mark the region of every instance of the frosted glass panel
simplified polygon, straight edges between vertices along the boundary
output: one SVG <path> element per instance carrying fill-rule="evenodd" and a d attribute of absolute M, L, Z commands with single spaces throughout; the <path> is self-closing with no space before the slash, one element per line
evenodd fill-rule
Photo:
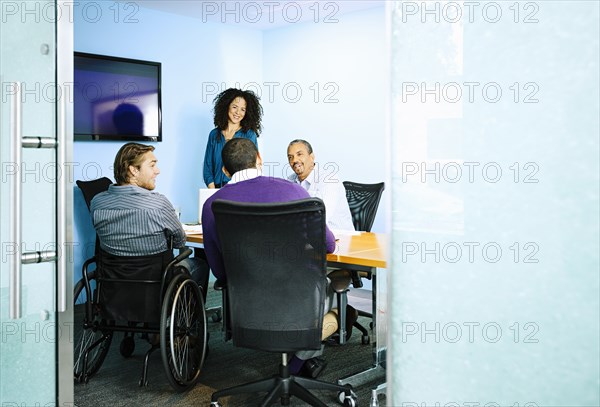
<path fill-rule="evenodd" d="M 434 405 L 547 406 L 599 406 L 599 195 L 599 2 L 543 2 L 394 2 L 392 9 L 392 88 L 393 266 L 391 272 L 392 343 L 391 358 L 394 367 L 389 405 L 417 406 Z"/>
<path fill-rule="evenodd" d="M 55 83 L 55 12 L 57 7 L 54 1 L 3 2 L 1 6 L 0 37 L 0 78 L 1 86 L 0 155 L 3 179 L 0 185 L 0 231 L 2 254 L 0 265 L 0 311 L 1 329 L 0 352 L 0 405 L 29 406 L 53 405 L 56 401 L 56 345 L 61 332 L 57 330 L 55 307 L 55 263 L 26 264 L 21 266 L 21 318 L 9 320 L 9 257 L 28 252 L 56 251 L 55 208 L 56 153 L 51 149 L 22 149 L 22 162 L 12 163 L 9 154 L 10 140 L 12 136 L 9 123 L 13 121 L 10 106 L 15 89 L 13 82 L 21 82 L 22 136 L 55 138 L 55 115 L 56 88 Z M 22 183 L 22 200 L 20 204 L 22 213 L 22 241 L 13 242 L 8 230 L 12 220 L 9 209 L 13 197 L 8 184 L 12 178 Z"/>

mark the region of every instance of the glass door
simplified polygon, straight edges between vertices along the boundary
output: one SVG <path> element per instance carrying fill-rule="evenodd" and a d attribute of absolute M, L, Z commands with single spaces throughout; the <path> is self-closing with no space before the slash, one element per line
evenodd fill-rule
<path fill-rule="evenodd" d="M 67 82 L 72 75 L 72 24 L 61 9 L 65 4 L 59 1 L 10 2 L 2 0 L 0 4 L 0 82 L 1 86 L 0 137 L 1 182 L 0 187 L 0 240 L 1 244 L 0 279 L 0 405 L 61 405 L 72 400 L 72 377 L 69 357 L 62 361 L 58 355 L 68 354 L 71 326 L 68 316 L 67 297 L 72 270 L 69 260 L 71 205 L 66 186 L 71 140 L 69 134 Z"/>

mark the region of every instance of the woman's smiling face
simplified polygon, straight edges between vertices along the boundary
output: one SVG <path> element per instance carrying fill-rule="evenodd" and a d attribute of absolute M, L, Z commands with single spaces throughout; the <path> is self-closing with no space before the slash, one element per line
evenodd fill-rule
<path fill-rule="evenodd" d="M 246 110 L 246 101 L 241 97 L 237 97 L 230 103 L 228 113 L 228 118 L 230 123 L 235 125 L 239 125 L 245 116 Z"/>

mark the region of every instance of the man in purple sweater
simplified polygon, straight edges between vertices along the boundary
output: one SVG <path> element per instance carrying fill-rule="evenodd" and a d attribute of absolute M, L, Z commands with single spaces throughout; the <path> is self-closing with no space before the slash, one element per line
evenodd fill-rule
<path fill-rule="evenodd" d="M 223 199 L 240 202 L 264 203 L 285 202 L 311 197 L 307 191 L 300 186 L 283 179 L 262 176 L 262 160 L 255 145 L 249 139 L 235 138 L 227 142 L 222 152 L 222 157 L 224 165 L 223 170 L 231 181 L 215 193 L 205 202 L 202 212 L 202 223 L 204 247 L 209 266 L 217 279 L 225 281 L 226 275 L 220 246 L 211 205 L 215 199 Z M 323 359 L 316 357 L 322 355 L 322 349 L 318 351 L 305 351 L 297 352 L 289 362 L 290 374 L 300 374 L 316 378 L 327 364 Z M 326 244 L 328 254 L 335 250 L 335 238 L 332 232 L 326 227 Z M 329 303 L 327 308 L 331 307 L 331 301 L 325 301 Z"/>

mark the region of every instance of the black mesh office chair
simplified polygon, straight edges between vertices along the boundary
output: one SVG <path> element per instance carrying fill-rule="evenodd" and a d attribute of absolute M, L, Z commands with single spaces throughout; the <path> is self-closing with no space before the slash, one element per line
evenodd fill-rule
<path fill-rule="evenodd" d="M 87 383 L 100 368 L 109 350 L 114 332 L 124 332 L 125 336 L 120 347 L 121 354 L 126 358 L 134 352 L 133 333 L 140 333 L 157 339 L 145 354 L 140 386 L 147 385 L 148 360 L 151 353 L 160 348 L 164 368 L 170 383 L 175 390 L 182 391 L 190 388 L 196 383 L 205 357 L 207 340 L 206 317 L 203 307 L 204 299 L 197 285 L 186 270 L 176 265 L 192 253 L 191 249 L 182 250 L 175 259 L 172 250 L 148 256 L 114 256 L 100 249 L 97 237 L 95 255 L 84 263 L 81 280 L 75 286 L 74 293 L 76 332 L 74 348 L 74 377 L 76 381 Z M 111 182 L 107 177 L 91 181 L 77 181 L 88 207 L 95 195 L 107 189 Z M 91 270 L 92 263 L 96 265 L 95 270 Z"/>
<path fill-rule="evenodd" d="M 290 375 L 287 364 L 288 354 L 301 350 L 320 350 L 326 291 L 326 258 L 324 206 L 321 200 L 313 198 L 303 200 L 284 203 L 255 204 L 216 200 L 212 204 L 227 277 L 227 296 L 229 308 L 228 317 L 234 346 L 273 352 L 282 353 L 282 362 L 279 367 L 279 374 L 266 379 L 215 392 L 211 399 L 211 406 L 220 406 L 218 399 L 225 396 L 247 393 L 268 392 L 261 405 L 268 406 L 280 399 L 283 405 L 289 404 L 290 397 L 295 396 L 314 406 L 327 406 L 308 390 L 313 389 L 333 391 L 348 406 L 356 406 L 356 398 L 351 387 Z"/>
<path fill-rule="evenodd" d="M 372 227 L 385 186 L 384 182 L 373 184 L 363 184 L 344 180 L 343 184 L 346 190 L 346 195 L 352 216 L 355 230 L 370 232 Z"/>
<path fill-rule="evenodd" d="M 343 184 L 346 190 L 346 196 L 352 217 L 355 230 L 360 231 L 370 232 L 373 224 L 385 185 L 384 183 L 368 184 L 363 184 L 344 180 Z M 370 272 L 360 272 L 353 270 L 336 270 L 331 275 L 332 278 L 339 279 L 344 275 L 349 274 L 354 288 L 359 288 L 363 286 L 361 279 L 364 278 L 371 280 L 372 276 Z M 345 333 L 347 329 L 345 325 L 345 305 L 347 302 L 347 289 L 336 290 L 338 301 L 340 305 L 339 331 Z M 353 326 L 362 332 L 361 340 L 363 344 L 368 344 L 370 341 L 368 332 L 359 322 L 355 322 Z M 372 314 L 358 310 L 359 315 L 372 318 Z M 341 335 L 338 340 L 341 345 L 345 342 L 345 339 Z"/>

